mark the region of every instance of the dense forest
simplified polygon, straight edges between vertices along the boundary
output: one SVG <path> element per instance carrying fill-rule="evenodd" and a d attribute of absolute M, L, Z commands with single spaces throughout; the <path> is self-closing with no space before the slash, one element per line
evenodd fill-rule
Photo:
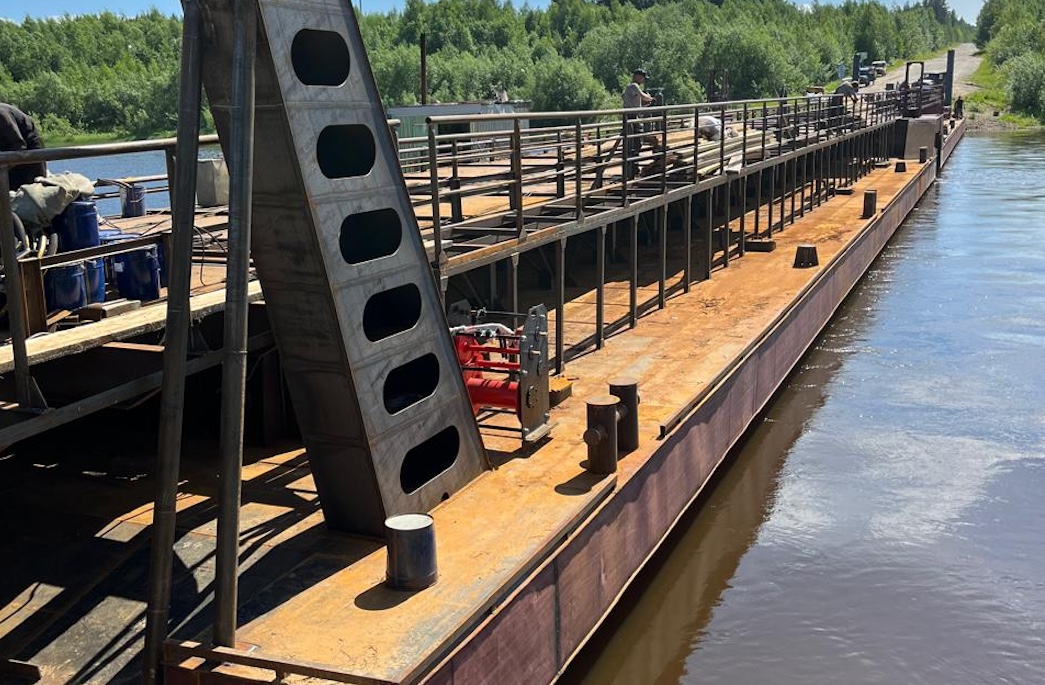
<path fill-rule="evenodd" d="M 1045 120 L 1045 0 L 986 0 L 979 14 L 977 29 L 977 43 L 993 66 L 999 69 L 1006 83 L 1009 102 L 1015 111 Z"/>
<path fill-rule="evenodd" d="M 409 104 L 419 101 L 419 37 L 425 33 L 429 52 L 429 87 L 433 101 L 481 99 L 504 87 L 512 98 L 531 100 L 536 110 L 588 109 L 615 105 L 632 69 L 640 66 L 650 71 L 648 86 L 662 88 L 668 102 L 700 102 L 710 70 L 727 71 L 732 98 L 757 97 L 830 81 L 838 64 L 851 62 L 853 51 L 866 51 L 871 59 L 894 59 L 929 52 L 973 37 L 974 28 L 958 19 L 943 0 L 926 0 L 900 8 L 888 8 L 881 3 L 848 1 L 840 5 L 800 5 L 781 0 L 552 0 L 547 8 L 516 7 L 500 0 L 408 0 L 401 11 L 365 14 L 359 21 L 385 105 Z M 0 100 L 14 103 L 38 118 L 46 136 L 100 131 L 142 137 L 172 130 L 175 124 L 180 20 L 155 11 L 131 18 L 110 14 L 0 23 Z"/>

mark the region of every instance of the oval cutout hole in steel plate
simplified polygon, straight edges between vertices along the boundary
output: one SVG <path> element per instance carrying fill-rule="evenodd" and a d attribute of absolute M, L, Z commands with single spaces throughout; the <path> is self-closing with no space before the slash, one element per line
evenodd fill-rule
<path fill-rule="evenodd" d="M 321 172 L 330 179 L 364 176 L 372 170 L 376 157 L 376 149 L 373 134 L 367 126 L 359 124 L 345 124 L 326 126 L 317 139 L 317 159 Z"/>
<path fill-rule="evenodd" d="M 383 397 L 384 405 L 389 414 L 395 414 L 431 396 L 437 389 L 440 377 L 440 366 L 435 354 L 429 353 L 395 368 L 387 374 L 383 388 Z"/>
<path fill-rule="evenodd" d="M 398 249 L 402 239 L 402 223 L 395 209 L 387 208 L 351 215 L 345 218 L 341 225 L 339 243 L 341 254 L 348 264 L 357 264 L 392 255 Z"/>
<path fill-rule="evenodd" d="M 294 37 L 291 48 L 291 60 L 294 71 L 299 80 L 306 85 L 331 86 L 340 86 L 345 82 L 349 74 L 351 62 L 348 46 L 341 35 L 331 31 L 308 29 L 301 29 Z"/>
<path fill-rule="evenodd" d="M 376 342 L 411 328 L 420 320 L 422 306 L 420 290 L 412 282 L 388 290 L 376 293 L 367 300 L 363 314 L 363 330 L 368 340 Z"/>
<path fill-rule="evenodd" d="M 460 437 L 456 427 L 450 426 L 412 448 L 406 454 L 400 470 L 400 483 L 404 493 L 411 494 L 453 466 L 460 448 Z"/>

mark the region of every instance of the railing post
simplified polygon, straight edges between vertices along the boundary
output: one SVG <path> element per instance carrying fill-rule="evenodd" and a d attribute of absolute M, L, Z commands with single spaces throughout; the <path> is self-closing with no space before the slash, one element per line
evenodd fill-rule
<path fill-rule="evenodd" d="M 0 166 L 0 250 L 5 268 L 9 318 L 15 367 L 15 387 L 16 399 L 20 409 L 39 411 L 46 410 L 46 404 L 31 374 L 26 346 L 27 328 L 23 280 L 17 257 L 18 251 L 13 222 L 9 188 L 8 166 Z"/>
<path fill-rule="evenodd" d="M 430 181 L 430 194 L 432 210 L 432 219 L 434 246 L 433 262 L 436 266 L 437 270 L 441 270 L 443 252 L 442 245 L 439 188 L 438 153 L 436 133 L 437 123 L 428 122 L 428 150 Z"/>
<path fill-rule="evenodd" d="M 667 164 L 668 144 L 668 133 L 667 129 L 668 125 L 667 109 L 663 109 L 661 113 L 661 194 L 667 193 L 667 182 L 668 168 Z"/>
<path fill-rule="evenodd" d="M 626 112 L 623 117 L 622 136 L 621 140 L 622 144 L 622 181 L 621 186 L 622 202 L 622 206 L 628 206 L 628 184 L 632 166 L 636 162 L 630 161 L 630 116 Z"/>
<path fill-rule="evenodd" d="M 521 134 L 519 119 L 513 119 L 512 146 L 512 184 L 511 195 L 513 208 L 516 214 L 515 224 L 517 240 L 525 240 L 525 226 L 523 214 L 523 198 Z"/>
<path fill-rule="evenodd" d="M 699 144 L 700 146 L 699 106 L 694 106 L 693 115 L 694 118 L 693 123 L 693 184 L 699 183 Z"/>
<path fill-rule="evenodd" d="M 723 104 L 720 109 L 719 113 L 722 130 L 720 134 L 719 157 L 719 174 L 725 176 L 725 141 L 726 137 L 725 133 L 726 123 L 726 106 Z"/>
<path fill-rule="evenodd" d="M 556 131 L 556 198 L 563 198 L 565 195 L 565 162 L 563 148 L 562 131 Z"/>
<path fill-rule="evenodd" d="M 575 185 L 575 220 L 579 220 L 583 218 L 583 199 L 582 178 L 583 174 L 582 155 L 582 148 L 583 144 L 582 135 L 582 126 L 581 121 L 579 117 L 575 123 L 575 158 L 574 163 Z"/>

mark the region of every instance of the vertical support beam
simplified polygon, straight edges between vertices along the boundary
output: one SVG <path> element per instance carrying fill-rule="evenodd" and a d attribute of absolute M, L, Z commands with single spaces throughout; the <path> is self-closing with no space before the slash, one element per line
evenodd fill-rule
<path fill-rule="evenodd" d="M 762 196 L 763 174 L 763 170 L 759 169 L 757 173 L 755 205 L 754 222 L 754 234 L 756 237 L 760 237 L 760 231 Z"/>
<path fill-rule="evenodd" d="M 776 196 L 777 174 L 777 165 L 775 162 L 770 168 L 770 192 L 767 204 L 767 216 L 766 237 L 771 239 L 773 232 L 773 224 L 774 208 Z"/>
<path fill-rule="evenodd" d="M 605 291 L 606 269 L 606 238 L 607 228 L 604 224 L 595 231 L 597 244 L 596 249 L 596 277 L 597 281 L 596 298 L 596 325 L 595 340 L 597 349 L 602 349 L 604 343 L 605 329 Z"/>
<path fill-rule="evenodd" d="M 723 223 L 721 233 L 722 238 L 721 243 L 723 254 L 723 266 L 728 268 L 730 257 L 730 248 L 731 244 L 730 227 L 732 218 L 731 209 L 731 196 L 732 182 L 727 178 L 727 183 L 720 185 L 723 203 Z"/>
<path fill-rule="evenodd" d="M 237 623 L 239 531 L 243 444 L 245 389 L 247 368 L 249 252 L 250 246 L 254 138 L 255 69 L 257 20 L 255 0 L 235 0 L 234 33 L 230 119 L 230 172 L 229 245 L 224 322 L 224 354 L 222 388 L 221 455 L 216 551 L 215 607 L 213 634 L 215 645 L 234 647 Z"/>
<path fill-rule="evenodd" d="M 664 205 L 658 210 L 659 236 L 659 272 L 658 295 L 658 308 L 663 309 L 666 305 L 667 254 L 668 212 L 668 206 Z"/>
<path fill-rule="evenodd" d="M 518 269 L 520 257 L 519 252 L 513 252 L 508 259 L 509 283 L 511 302 L 511 312 L 520 312 L 521 308 L 519 299 L 518 282 Z"/>
<path fill-rule="evenodd" d="M 172 249 L 167 256 L 169 275 L 157 463 L 157 487 L 153 518 L 143 665 L 143 682 L 152 685 L 160 681 L 162 649 L 167 636 L 176 516 L 176 499 L 181 447 L 190 309 L 189 295 L 195 197 L 196 171 L 200 122 L 202 45 L 200 11 L 197 0 L 184 0 L 180 74 L 176 179 L 171 196 L 173 217 Z M 8 194 L 0 191 L 0 204 Z M 2 174 L 1 184 L 6 184 L 6 174 Z"/>
<path fill-rule="evenodd" d="M 556 375 L 563 374 L 565 365 L 564 356 L 564 333 L 565 323 L 564 319 L 565 291 L 565 269 L 567 238 L 562 238 L 556 242 L 556 274 L 557 284 L 555 348 L 556 362 Z"/>
<path fill-rule="evenodd" d="M 946 69 L 944 83 L 944 105 L 949 107 L 952 103 L 954 79 L 955 67 L 955 49 L 948 49 L 946 59 Z"/>
<path fill-rule="evenodd" d="M 740 202 L 740 210 L 739 208 L 740 219 L 738 253 L 740 257 L 744 257 L 746 250 L 746 225 L 747 203 L 747 197 L 748 177 L 742 174 L 737 183 Z"/>
<path fill-rule="evenodd" d="M 689 195 L 685 200 L 684 209 L 683 235 L 684 251 L 684 278 L 683 288 L 686 293 L 690 292 L 692 279 L 692 224 L 693 216 L 692 212 L 693 196 Z"/>
<path fill-rule="evenodd" d="M 630 247 L 629 254 L 630 263 L 629 284 L 629 328 L 635 328 L 637 324 L 638 309 L 637 296 L 638 266 L 638 217 L 634 215 L 628 219 L 630 225 L 629 228 Z"/>
<path fill-rule="evenodd" d="M 705 193 L 705 243 L 706 247 L 705 266 L 707 277 L 710 280 L 714 262 L 713 231 L 713 188 L 709 188 Z"/>

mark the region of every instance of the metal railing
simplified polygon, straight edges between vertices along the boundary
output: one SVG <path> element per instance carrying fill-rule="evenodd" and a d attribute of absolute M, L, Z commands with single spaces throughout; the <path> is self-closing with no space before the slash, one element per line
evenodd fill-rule
<path fill-rule="evenodd" d="M 414 182 L 410 187 L 426 239 L 432 240 L 434 264 L 442 262 L 447 238 L 456 231 L 490 231 L 489 216 L 499 212 L 509 217 L 511 225 L 497 228 L 496 232 L 523 240 L 529 231 L 526 214 L 550 206 L 560 210 L 571 204 L 572 220 L 580 221 L 593 201 L 606 203 L 611 195 L 619 206 L 626 206 L 637 197 L 666 192 L 670 188 L 745 171 L 749 166 L 895 119 L 900 113 L 903 95 L 897 91 L 862 95 L 852 102 L 840 96 L 813 96 L 612 110 L 428 117 L 428 138 L 401 140 L 404 174 L 428 173 L 428 182 Z M 492 212 L 465 213 L 465 199 L 476 196 L 501 196 L 506 204 Z M 469 126 L 478 122 L 502 121 L 509 130 L 466 133 L 439 133 L 440 128 Z M 701 120 L 708 116 L 718 120 L 723 133 L 714 140 L 702 135 Z M 549 125 L 522 130 L 521 122 L 540 118 Z"/>

